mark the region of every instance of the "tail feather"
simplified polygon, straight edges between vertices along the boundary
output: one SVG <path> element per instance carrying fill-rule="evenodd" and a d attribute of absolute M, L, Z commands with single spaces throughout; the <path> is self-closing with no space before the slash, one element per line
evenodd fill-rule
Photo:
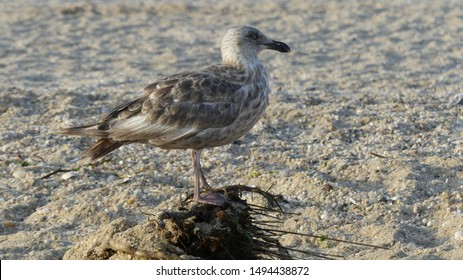
<path fill-rule="evenodd" d="M 92 161 L 100 158 L 104 156 L 114 150 L 128 143 L 124 142 L 115 142 L 107 138 L 103 138 L 101 139 L 100 139 L 89 148 L 86 150 L 82 156 L 82 158 L 90 158 Z"/>
<path fill-rule="evenodd" d="M 98 128 L 99 124 L 97 123 L 98 124 L 93 124 L 75 127 L 66 128 L 61 130 L 53 131 L 53 133 L 60 134 L 68 135 L 85 136 L 91 136 L 103 138 L 107 138 L 109 136 L 109 132 L 106 130 L 101 130 Z"/>
<path fill-rule="evenodd" d="M 89 136 L 101 138 L 91 146 L 83 153 L 82 158 L 88 158 L 93 161 L 98 159 L 104 156 L 114 150 L 131 142 L 125 141 L 114 141 L 108 138 L 110 133 L 106 130 L 99 129 L 99 123 L 94 124 L 86 125 L 81 126 L 67 128 L 57 131 L 53 131 L 53 133 L 59 134 L 81 136 Z"/>

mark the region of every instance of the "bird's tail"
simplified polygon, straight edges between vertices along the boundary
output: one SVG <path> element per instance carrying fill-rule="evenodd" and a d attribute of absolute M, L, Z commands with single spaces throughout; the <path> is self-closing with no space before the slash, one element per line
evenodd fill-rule
<path fill-rule="evenodd" d="M 107 138 L 104 138 L 100 139 L 84 152 L 82 156 L 84 158 L 88 158 L 93 161 L 102 157 L 125 144 L 127 143 L 123 142 L 116 142 L 111 140 Z"/>
<path fill-rule="evenodd" d="M 91 136 L 101 138 L 83 153 L 82 158 L 88 158 L 93 161 L 102 157 L 114 150 L 130 142 L 125 141 L 114 141 L 109 138 L 109 132 L 106 130 L 102 130 L 98 128 L 99 124 L 91 124 L 82 126 L 67 128 L 55 131 L 52 133 L 59 134 L 69 135 L 84 136 Z"/>
<path fill-rule="evenodd" d="M 75 127 L 66 128 L 59 130 L 54 131 L 51 133 L 58 134 L 70 135 L 81 136 L 91 136 L 95 137 L 106 138 L 109 136 L 109 132 L 106 130 L 102 130 L 98 128 L 99 124 L 97 122 L 96 124 L 92 124 Z"/>

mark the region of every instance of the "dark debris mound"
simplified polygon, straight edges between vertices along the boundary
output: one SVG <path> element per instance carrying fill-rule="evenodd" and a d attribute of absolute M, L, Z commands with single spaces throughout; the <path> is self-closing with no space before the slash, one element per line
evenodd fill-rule
<path fill-rule="evenodd" d="M 274 219 L 263 223 L 259 223 L 259 217 L 269 212 L 274 212 L 277 205 L 272 195 L 259 189 L 238 185 L 225 187 L 221 190 L 228 199 L 228 203 L 222 207 L 190 203 L 185 208 L 175 212 L 164 212 L 162 216 L 159 230 L 169 243 L 183 249 L 186 254 L 206 259 L 289 259 L 290 255 L 280 244 L 277 236 L 267 230 L 278 225 L 280 221 L 277 216 L 270 216 Z M 266 199 L 269 206 L 262 207 L 249 205 L 246 201 L 241 198 L 241 192 L 253 192 L 258 193 Z"/>
<path fill-rule="evenodd" d="M 204 205 L 188 201 L 179 204 L 176 211 L 165 211 L 155 216 L 149 216 L 147 223 L 139 224 L 120 218 L 102 227 L 94 234 L 72 248 L 65 254 L 64 259 L 231 259 L 291 259 L 286 249 L 280 245 L 278 239 L 281 234 L 276 234 L 270 230 L 277 227 L 282 223 L 279 216 L 280 211 L 274 197 L 270 194 L 257 188 L 238 185 L 233 185 L 216 190 L 223 193 L 228 200 L 227 204 L 223 206 Z M 240 197 L 243 192 L 257 193 L 266 201 L 267 206 L 250 205 Z"/>

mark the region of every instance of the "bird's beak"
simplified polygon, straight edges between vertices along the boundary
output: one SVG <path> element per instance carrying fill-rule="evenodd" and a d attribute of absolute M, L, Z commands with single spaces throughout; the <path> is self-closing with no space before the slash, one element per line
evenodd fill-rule
<path fill-rule="evenodd" d="M 276 50 L 280 52 L 290 52 L 290 47 L 286 44 L 282 42 L 271 40 L 271 42 L 266 44 L 264 45 L 266 45 L 268 49 Z"/>

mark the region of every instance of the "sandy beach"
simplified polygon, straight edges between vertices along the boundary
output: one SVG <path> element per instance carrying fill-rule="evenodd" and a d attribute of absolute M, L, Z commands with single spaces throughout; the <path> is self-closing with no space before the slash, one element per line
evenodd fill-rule
<path fill-rule="evenodd" d="M 388 247 L 384 250 L 331 242 L 321 242 L 305 237 L 284 234 L 279 242 L 290 248 L 317 250 L 351 259 L 463 259 L 463 1 L 394 0 L 262 1 L 243 3 L 236 1 L 111 1 L 17 0 L 0 4 L 0 259 L 63 259 L 67 251 L 110 223 L 121 218 L 135 222 L 147 221 L 146 212 L 154 213 L 167 209 L 193 191 L 192 168 L 188 151 L 160 149 L 146 145 L 127 145 L 92 164 L 79 162 L 80 155 L 95 139 L 53 135 L 52 130 L 94 122 L 114 107 L 140 95 L 140 88 L 167 75 L 220 63 L 220 40 L 228 28 L 238 25 L 252 25 L 273 39 L 285 42 L 291 47 L 291 54 L 263 52 L 260 56 L 269 74 L 272 89 L 269 108 L 250 133 L 233 144 L 205 151 L 201 160 L 211 186 L 241 184 L 268 189 L 284 198 L 283 210 L 299 214 L 288 216 L 282 226 L 283 230 L 316 234 Z"/>

